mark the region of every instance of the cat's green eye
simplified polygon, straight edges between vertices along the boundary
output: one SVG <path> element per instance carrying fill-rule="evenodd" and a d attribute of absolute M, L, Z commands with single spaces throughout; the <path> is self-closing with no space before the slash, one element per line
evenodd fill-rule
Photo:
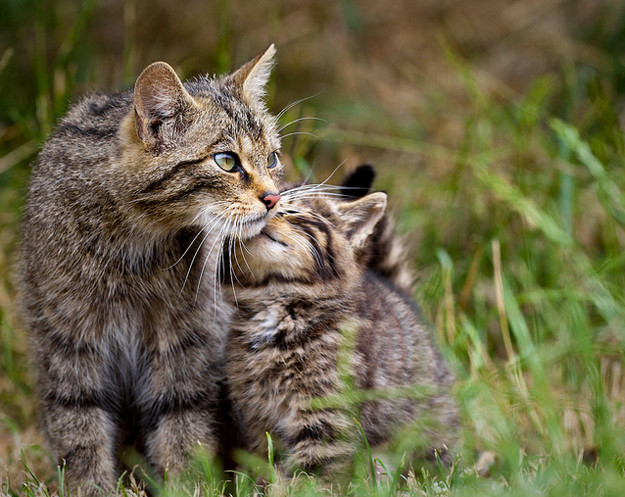
<path fill-rule="evenodd" d="M 268 157 L 268 168 L 272 168 L 276 166 L 278 163 L 278 153 L 276 152 L 272 152 Z"/>
<path fill-rule="evenodd" d="M 214 159 L 217 165 L 226 171 L 231 172 L 237 167 L 239 163 L 238 158 L 235 154 L 229 153 L 218 153 L 214 155 Z"/>

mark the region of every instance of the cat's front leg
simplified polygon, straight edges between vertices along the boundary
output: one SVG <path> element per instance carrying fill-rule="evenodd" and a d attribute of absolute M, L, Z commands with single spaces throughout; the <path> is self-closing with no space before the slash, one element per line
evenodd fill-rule
<path fill-rule="evenodd" d="M 191 458 L 195 455 L 201 456 L 205 454 L 210 457 L 217 452 L 217 435 L 214 408 L 201 402 L 197 402 L 190 398 L 186 405 L 175 402 L 166 407 L 161 407 L 161 413 L 153 429 L 147 436 L 147 456 L 160 475 L 178 476 L 187 466 Z"/>
<path fill-rule="evenodd" d="M 181 473 L 188 463 L 191 456 L 199 450 L 213 456 L 218 449 L 217 414 L 219 391 L 218 383 L 221 377 L 221 369 L 215 359 L 217 348 L 205 339 L 184 339 L 179 336 L 177 341 L 159 352 L 153 353 L 149 383 L 141 402 L 145 411 L 143 428 L 146 435 L 146 455 L 159 473 L 175 476 Z"/>
<path fill-rule="evenodd" d="M 91 343 L 85 340 L 73 340 L 59 332 L 49 331 L 39 338 L 39 387 L 41 395 L 41 423 L 58 463 L 65 466 L 65 483 L 70 492 L 78 491 L 83 496 L 100 495 L 113 489 L 116 481 L 116 449 L 115 444 L 118 428 L 114 411 L 115 407 L 113 385 L 106 378 L 105 360 L 99 349 L 99 342 L 95 341 Z"/>
<path fill-rule="evenodd" d="M 114 442 L 117 431 L 117 427 L 110 413 L 100 407 L 80 405 L 80 401 L 73 403 L 69 401 L 42 401 L 42 408 L 44 429 L 47 433 L 52 449 L 60 466 L 65 466 L 64 480 L 70 495 L 80 495 L 85 497 L 106 495 L 115 488 L 117 467 Z"/>

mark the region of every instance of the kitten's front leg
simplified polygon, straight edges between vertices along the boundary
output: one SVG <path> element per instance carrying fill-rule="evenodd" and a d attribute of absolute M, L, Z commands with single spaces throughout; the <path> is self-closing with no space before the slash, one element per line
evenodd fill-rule
<path fill-rule="evenodd" d="M 285 440 L 289 454 L 288 466 L 292 468 L 300 468 L 309 473 L 318 472 L 326 476 L 339 474 L 344 470 L 353 451 L 353 446 L 349 441 L 349 429 L 350 425 L 345 415 L 339 411 L 330 409 L 318 410 L 301 409 L 296 411 L 285 424 L 286 432 Z"/>
<path fill-rule="evenodd" d="M 59 332 L 48 331 L 38 339 L 39 352 L 39 385 L 41 396 L 41 417 L 42 425 L 59 464 L 65 463 L 65 482 L 71 492 L 78 490 L 84 496 L 94 496 L 113 489 L 116 481 L 116 463 L 115 444 L 118 428 L 114 412 L 114 392 L 107 391 L 113 386 L 106 379 L 105 360 L 99 350 L 99 342 L 76 341 Z"/>

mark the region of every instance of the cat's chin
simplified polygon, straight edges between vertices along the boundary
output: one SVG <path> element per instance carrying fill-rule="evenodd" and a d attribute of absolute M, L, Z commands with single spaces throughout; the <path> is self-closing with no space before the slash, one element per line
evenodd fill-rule
<path fill-rule="evenodd" d="M 274 216 L 274 212 L 271 211 L 267 213 L 257 217 L 253 217 L 250 219 L 245 221 L 241 227 L 239 232 L 233 235 L 240 237 L 243 240 L 248 240 L 255 237 L 259 235 L 270 219 Z"/>

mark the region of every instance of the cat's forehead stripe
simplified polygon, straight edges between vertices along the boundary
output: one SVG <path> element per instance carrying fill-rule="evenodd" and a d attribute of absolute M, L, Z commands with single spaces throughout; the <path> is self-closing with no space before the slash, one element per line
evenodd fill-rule
<path fill-rule="evenodd" d="M 262 121 L 249 105 L 232 92 L 231 87 L 223 87 L 210 96 L 214 102 L 227 116 L 232 122 L 236 131 L 247 133 L 250 137 L 256 141 L 262 140 L 266 131 Z"/>

